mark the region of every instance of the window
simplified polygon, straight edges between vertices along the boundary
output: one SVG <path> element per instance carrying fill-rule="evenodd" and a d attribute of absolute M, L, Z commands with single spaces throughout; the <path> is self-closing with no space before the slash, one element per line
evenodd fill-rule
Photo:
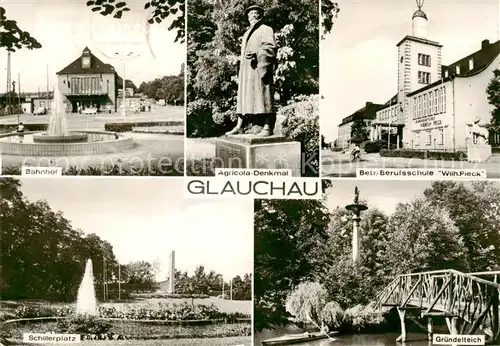
<path fill-rule="evenodd" d="M 438 90 L 434 90 L 434 100 L 433 107 L 434 105 L 433 114 L 438 114 Z"/>
<path fill-rule="evenodd" d="M 472 58 L 469 60 L 469 70 L 472 70 L 474 67 L 474 62 Z"/>
<path fill-rule="evenodd" d="M 417 116 L 417 97 L 415 97 L 411 100 L 413 101 L 412 108 L 412 117 L 414 120 Z"/>
<path fill-rule="evenodd" d="M 443 87 L 443 93 L 442 108 L 442 112 L 445 113 L 446 111 L 446 90 L 444 86 Z"/>
<path fill-rule="evenodd" d="M 430 55 L 424 54 L 420 54 L 419 52 L 418 57 L 418 64 L 424 66 L 431 66 L 431 59 Z"/>
<path fill-rule="evenodd" d="M 423 112 L 422 116 L 425 117 L 427 116 L 427 105 L 428 99 L 427 94 L 424 94 L 423 97 Z"/>
<path fill-rule="evenodd" d="M 445 69 L 444 74 L 445 78 L 447 78 L 449 74 L 447 69 L 446 71 Z"/>
<path fill-rule="evenodd" d="M 445 129 L 441 128 L 439 130 L 439 143 L 440 145 L 444 145 L 444 130 Z"/>
<path fill-rule="evenodd" d="M 428 94 L 428 115 L 432 115 L 433 105 L 433 95 L 431 90 Z"/>
<path fill-rule="evenodd" d="M 432 136 L 431 131 L 427 131 L 426 136 L 426 145 L 431 145 L 432 141 Z"/>
<path fill-rule="evenodd" d="M 416 141 L 415 145 L 417 146 L 420 145 L 420 132 L 416 132 L 415 137 Z"/>
<path fill-rule="evenodd" d="M 418 99 L 418 118 L 421 118 L 422 114 L 422 96 L 419 96 Z"/>
<path fill-rule="evenodd" d="M 418 82 L 422 84 L 430 84 L 430 73 L 428 72 L 418 71 Z"/>
<path fill-rule="evenodd" d="M 460 74 L 460 66 L 457 65 L 456 68 L 456 74 Z"/>

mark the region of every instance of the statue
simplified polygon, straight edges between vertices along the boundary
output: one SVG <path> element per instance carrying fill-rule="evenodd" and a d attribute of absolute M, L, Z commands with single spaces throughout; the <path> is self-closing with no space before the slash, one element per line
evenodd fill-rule
<path fill-rule="evenodd" d="M 359 204 L 359 190 L 357 186 L 355 188 L 354 194 L 355 192 L 354 203 L 355 204 Z"/>
<path fill-rule="evenodd" d="M 480 118 L 476 117 L 470 131 L 473 140 L 473 144 L 483 145 L 487 145 L 489 142 L 489 132 L 486 128 L 479 126 Z"/>
<path fill-rule="evenodd" d="M 276 56 L 276 46 L 273 29 L 261 22 L 264 14 L 264 9 L 258 6 L 251 6 L 246 11 L 250 25 L 243 37 L 242 41 L 238 82 L 237 109 L 238 121 L 236 125 L 227 135 L 242 134 L 253 134 L 262 137 L 267 137 L 273 135 L 273 131 L 276 120 L 276 115 L 273 111 L 273 68 Z"/>

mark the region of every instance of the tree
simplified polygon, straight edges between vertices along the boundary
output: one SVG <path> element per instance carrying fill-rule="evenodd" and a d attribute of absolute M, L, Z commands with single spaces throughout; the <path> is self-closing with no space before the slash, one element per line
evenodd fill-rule
<path fill-rule="evenodd" d="M 330 300 L 338 302 L 343 309 L 360 304 L 366 304 L 375 296 L 379 289 L 393 278 L 388 279 L 386 264 L 387 221 L 388 217 L 378 209 L 370 206 L 368 210 L 361 214 L 361 219 L 359 227 L 361 248 L 358 262 L 354 265 L 352 261 L 352 213 L 344 208 L 334 209 L 331 214 L 331 220 L 328 230 L 328 240 L 321 245 L 322 262 L 314 276 L 316 281 L 321 283 L 327 288 Z M 366 201 L 360 202 L 367 205 Z"/>
<path fill-rule="evenodd" d="M 148 19 L 148 24 L 161 23 L 168 17 L 172 18 L 172 21 L 168 29 L 177 31 L 175 42 L 184 43 L 185 33 L 185 14 L 186 4 L 185 0 L 146 0 L 143 8 L 151 13 Z M 98 12 L 104 16 L 108 16 L 113 15 L 113 18 L 121 19 L 124 13 L 130 11 L 126 1 L 120 1 L 115 3 L 115 0 L 90 0 L 86 2 L 88 7 L 91 7 L 92 12 Z"/>
<path fill-rule="evenodd" d="M 143 8 L 151 13 L 148 19 L 148 24 L 161 23 L 168 18 L 172 18 L 169 28 L 169 30 L 176 30 L 176 35 L 175 42 L 184 43 L 185 37 L 185 11 L 186 5 L 185 0 L 146 0 Z M 0 48 L 5 48 L 9 51 L 13 52 L 17 49 L 27 48 L 28 49 L 37 49 L 43 46 L 27 32 L 19 28 L 16 21 L 7 19 L 5 8 L 0 7 Z M 91 8 L 91 12 L 97 12 L 104 16 L 108 16 L 113 15 L 113 18 L 121 19 L 125 12 L 131 11 L 126 1 L 104 0 L 88 0 L 85 4 Z"/>
<path fill-rule="evenodd" d="M 95 264 L 100 262 L 104 254 L 112 264 L 116 261 L 110 244 L 95 235 L 84 235 L 82 231 L 73 229 L 70 222 L 64 217 L 63 213 L 53 211 L 45 201 L 30 202 L 22 195 L 20 181 L 9 178 L 0 178 L 0 209 L 2 269 L 1 281 L 3 298 L 27 298 L 72 300 L 76 298 L 77 291 L 83 275 L 87 259 L 92 257 L 97 281 L 102 280 L 102 271 L 101 266 Z"/>
<path fill-rule="evenodd" d="M 368 140 L 369 138 L 369 132 L 367 128 L 366 124 L 363 118 L 361 117 L 356 117 L 353 122 L 352 124 L 351 131 L 351 142 L 354 143 L 359 144 L 364 142 Z"/>
<path fill-rule="evenodd" d="M 255 329 L 261 330 L 272 325 L 287 324 L 289 315 L 285 310 L 284 303 L 289 291 L 301 282 L 312 278 L 314 271 L 320 260 L 316 252 L 327 236 L 325 232 L 329 222 L 329 213 L 322 201 L 312 200 L 255 200 L 254 223 L 255 234 L 254 251 L 254 311 Z"/>
<path fill-rule="evenodd" d="M 316 282 L 302 282 L 287 296 L 285 305 L 288 312 L 294 316 L 296 321 L 304 323 L 309 323 L 312 321 L 318 326 L 321 322 L 322 312 L 328 301 L 328 293 L 324 286 Z"/>
<path fill-rule="evenodd" d="M 491 114 L 491 120 L 488 128 L 490 132 L 490 136 L 500 131 L 500 69 L 495 69 L 493 72 L 494 76 L 492 78 L 489 83 L 486 91 L 489 104 L 493 106 Z"/>
<path fill-rule="evenodd" d="M 42 46 L 38 41 L 27 32 L 19 28 L 16 21 L 7 19 L 6 12 L 5 8 L 0 6 L 0 48 L 4 48 L 8 51 L 13 52 L 20 49 L 25 48 L 32 50 L 41 48 Z"/>
<path fill-rule="evenodd" d="M 420 197 L 409 202 L 399 204 L 395 212 L 389 220 L 389 233 L 387 245 L 387 265 L 394 276 L 407 273 L 447 269 L 453 269 L 461 271 L 469 271 L 466 255 L 467 251 L 458 228 L 453 221 L 447 209 L 433 204 L 424 198 Z"/>
<path fill-rule="evenodd" d="M 248 0 L 215 1 L 207 0 L 200 0 L 189 4 L 188 21 L 188 85 L 187 89 L 188 105 L 188 122 L 198 122 L 202 127 L 206 122 L 204 112 L 198 113 L 201 109 L 197 103 L 210 102 L 212 125 L 220 130 L 208 135 L 221 135 L 235 118 L 238 67 L 241 44 L 240 40 L 248 25 L 244 9 L 255 2 Z M 276 93 L 278 97 L 277 108 L 285 106 L 296 97 L 302 95 L 319 94 L 319 0 L 300 0 L 282 1 L 262 0 L 258 3 L 266 9 L 265 21 L 274 29 L 278 47 L 276 67 L 274 77 Z M 338 8 L 335 3 L 328 0 L 322 3 L 323 29 L 326 34 L 330 31 Z M 194 106 L 190 107 L 191 102 Z"/>
<path fill-rule="evenodd" d="M 123 271 L 124 272 L 123 279 L 128 283 L 134 284 L 141 283 L 139 284 L 146 283 L 154 283 L 155 279 L 153 266 L 149 262 L 145 261 L 135 261 L 128 264 L 124 266 Z"/>
<path fill-rule="evenodd" d="M 467 251 L 467 262 L 471 271 L 481 271 L 494 270 L 500 268 L 500 225 L 500 189 L 493 182 L 476 182 L 469 187 L 455 181 L 443 181 L 439 182 L 433 182 L 432 186 L 424 192 L 424 196 L 434 207 L 445 210 L 459 231 Z"/>

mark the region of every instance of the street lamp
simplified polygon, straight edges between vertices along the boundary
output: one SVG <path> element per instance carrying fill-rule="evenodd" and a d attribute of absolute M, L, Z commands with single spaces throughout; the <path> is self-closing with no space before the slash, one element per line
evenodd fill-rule
<path fill-rule="evenodd" d="M 126 91 L 125 74 L 126 60 L 129 59 L 139 56 L 139 54 L 134 52 L 129 52 L 125 54 L 119 53 L 120 52 L 115 52 L 114 54 L 118 59 L 122 60 L 123 64 L 122 86 L 122 105 L 123 109 L 121 111 L 123 116 L 126 116 L 126 111 L 125 104 L 126 94 L 125 96 Z"/>

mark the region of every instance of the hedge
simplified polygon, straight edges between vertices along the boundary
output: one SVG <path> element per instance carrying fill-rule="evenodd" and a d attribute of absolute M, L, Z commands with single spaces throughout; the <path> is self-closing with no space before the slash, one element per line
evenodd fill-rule
<path fill-rule="evenodd" d="M 48 127 L 48 124 L 30 123 L 32 124 L 23 124 L 25 129 L 25 131 L 46 131 Z M 0 124 L 0 132 L 4 133 L 16 131 L 18 125 L 16 124 Z"/>
<path fill-rule="evenodd" d="M 184 121 L 165 121 L 161 122 L 134 122 L 112 123 L 105 123 L 105 131 L 116 132 L 131 132 L 135 126 L 147 127 L 160 126 L 180 126 L 184 125 Z"/>
<path fill-rule="evenodd" d="M 467 157 L 466 153 L 459 151 L 455 152 L 435 151 L 429 151 L 423 150 L 419 151 L 415 150 L 408 150 L 404 149 L 398 150 L 391 150 L 383 149 L 378 153 L 383 157 L 393 157 L 412 158 L 432 160 L 458 161 L 467 161 Z"/>

